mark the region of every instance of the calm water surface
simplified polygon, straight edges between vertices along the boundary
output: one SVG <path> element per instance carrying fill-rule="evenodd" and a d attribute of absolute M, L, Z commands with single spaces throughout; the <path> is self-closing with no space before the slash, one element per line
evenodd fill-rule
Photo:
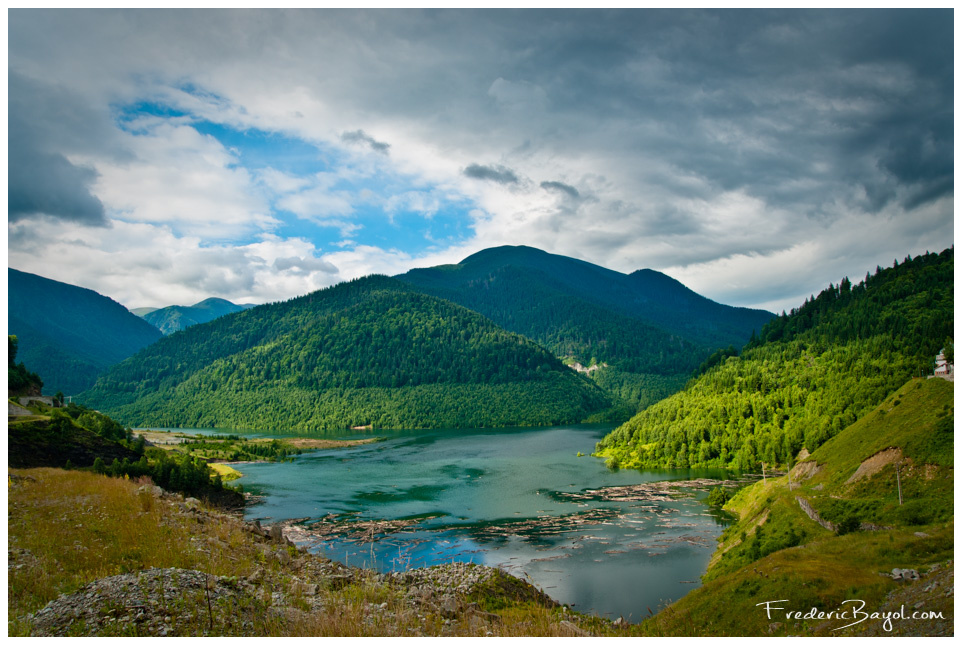
<path fill-rule="evenodd" d="M 612 425 L 543 428 L 376 432 L 387 440 L 357 447 L 307 453 L 288 463 L 253 463 L 237 465 L 245 489 L 265 496 L 262 503 L 247 508 L 246 517 L 269 522 L 302 518 L 306 527 L 324 517 L 327 521 L 418 520 L 394 532 L 376 534 L 371 542 L 358 532 L 312 540 L 312 549 L 346 564 L 390 571 L 461 560 L 498 567 L 532 582 L 554 598 L 581 611 L 638 621 L 697 586 L 726 520 L 703 503 L 706 492 L 680 493 L 670 499 L 615 501 L 603 493 L 608 489 L 654 481 L 725 476 L 719 471 L 609 471 L 601 460 L 587 456 Z"/>

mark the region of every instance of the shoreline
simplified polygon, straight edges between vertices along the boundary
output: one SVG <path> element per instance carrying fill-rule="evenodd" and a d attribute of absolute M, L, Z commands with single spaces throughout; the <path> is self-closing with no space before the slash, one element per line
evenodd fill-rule
<path fill-rule="evenodd" d="M 327 439 L 303 437 L 288 437 L 278 438 L 258 437 L 249 439 L 241 439 L 242 445 L 258 446 L 277 443 L 284 447 L 288 447 L 300 451 L 328 450 L 354 447 L 382 441 L 379 437 L 360 439 Z M 174 430 L 134 429 L 132 433 L 134 437 L 142 437 L 148 446 L 170 451 L 180 452 L 176 446 L 197 441 L 215 444 L 219 443 L 226 444 L 237 441 L 226 436 L 194 435 Z M 188 450 L 185 454 L 201 459 L 226 481 L 232 481 L 244 477 L 243 473 L 233 468 L 231 464 L 269 463 L 277 461 L 277 458 L 250 458 L 234 460 L 220 457 L 210 457 L 194 454 Z"/>

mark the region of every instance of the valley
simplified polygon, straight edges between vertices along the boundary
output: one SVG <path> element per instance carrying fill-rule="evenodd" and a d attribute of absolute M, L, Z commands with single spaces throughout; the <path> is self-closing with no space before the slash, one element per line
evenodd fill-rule
<path fill-rule="evenodd" d="M 392 638 L 734 638 L 954 636 L 954 334 L 956 19 L 954 7 L 671 8 L 447 7 L 34 8 L 24 5 L 7 11 L 8 217 L 7 629 L 9 637 Z"/>
<path fill-rule="evenodd" d="M 953 250 L 905 259 L 855 285 L 844 279 L 792 311 L 750 330 L 740 348 L 713 344 L 692 325 L 669 333 L 620 307 L 614 317 L 578 317 L 599 304 L 576 299 L 554 309 L 569 322 L 539 327 L 538 314 L 529 314 L 525 335 L 492 323 L 508 309 L 471 309 L 442 298 L 438 275 L 415 286 L 403 280 L 374 275 L 294 299 L 226 315 L 167 336 L 108 369 L 76 405 L 30 404 L 29 416 L 9 420 L 11 463 L 20 495 L 43 466 L 155 485 L 240 513 L 251 526 L 270 525 L 323 567 L 342 567 L 378 597 L 407 597 L 408 573 L 478 565 L 528 580 L 559 605 L 498 600 L 483 610 L 485 629 L 511 615 L 552 634 L 700 635 L 886 633 L 892 622 L 772 620 L 772 611 L 800 607 L 840 608 L 852 599 L 885 609 L 903 597 L 932 614 L 924 621 L 903 620 L 899 634 L 944 634 L 952 630 L 950 582 L 953 571 L 953 383 L 911 376 L 932 371 L 936 352 L 952 361 Z M 412 633 L 448 634 L 480 625 L 461 597 L 428 606 L 414 616 L 442 615 L 440 627 L 411 626 Z M 671 342 L 699 358 L 681 371 L 670 350 L 609 342 L 605 324 L 637 330 L 641 343 Z M 10 380 L 35 393 L 38 376 L 13 362 L 22 341 L 11 338 Z M 451 291 L 470 293 L 475 279 L 488 284 L 494 302 L 510 302 L 496 272 L 479 274 Z M 506 280 L 524 302 L 545 285 L 539 280 Z M 211 429 L 144 431 L 152 447 L 128 426 Z M 651 403 L 625 392 L 647 382 Z M 16 627 L 30 633 L 37 620 L 21 613 Z M 389 601 L 387 614 L 407 615 L 401 604 Z M 300 625 L 316 625 L 310 602 Z M 350 602 L 334 588 L 325 603 Z M 642 410 L 620 426 L 621 416 L 636 406 Z M 765 605 L 770 596 L 785 599 L 786 607 Z M 533 255 L 508 249 L 513 262 Z M 615 417 L 603 426 L 576 424 Z"/>

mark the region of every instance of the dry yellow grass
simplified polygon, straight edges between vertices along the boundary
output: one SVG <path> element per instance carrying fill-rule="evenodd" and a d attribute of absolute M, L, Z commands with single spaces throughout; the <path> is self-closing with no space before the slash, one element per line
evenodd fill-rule
<path fill-rule="evenodd" d="M 44 607 L 48 602 L 100 578 L 157 567 L 193 569 L 215 576 L 248 577 L 257 570 L 265 571 L 273 591 L 281 591 L 294 600 L 281 610 L 270 607 L 270 601 L 233 609 L 255 626 L 249 636 L 565 636 L 631 633 L 604 620 L 592 618 L 578 619 L 558 608 L 508 602 L 497 612 L 466 611 L 451 620 L 424 606 L 413 606 L 404 598 L 404 589 L 387 585 L 370 572 L 356 575 L 353 583 L 339 590 L 325 589 L 310 601 L 324 605 L 324 611 L 310 611 L 307 597 L 299 604 L 293 581 L 303 575 L 306 555 L 293 552 L 293 548 L 256 540 L 239 519 L 212 513 L 182 513 L 177 501 L 156 498 L 146 491 L 137 492 L 141 482 L 105 477 L 86 472 L 51 469 L 10 470 L 8 481 L 8 547 L 11 562 L 8 578 L 8 636 L 30 635 L 29 615 Z M 203 620 L 193 621 L 189 635 L 237 635 L 237 616 L 215 612 L 213 630 Z M 296 555 L 292 564 L 283 564 L 276 556 L 280 549 Z M 485 598 L 475 598 L 483 607 Z"/>
<path fill-rule="evenodd" d="M 12 618 L 35 611 L 62 593 L 69 593 L 94 579 L 152 567 L 174 567 L 196 569 L 219 575 L 249 575 L 254 564 L 253 554 L 241 549 L 247 538 L 239 523 L 208 523 L 200 526 L 195 519 L 172 514 L 167 505 L 146 494 L 137 495 L 138 483 L 80 472 L 54 469 L 11 470 L 8 504 L 8 549 L 26 550 L 23 567 L 8 571 L 8 610 Z"/>
<path fill-rule="evenodd" d="M 218 463 L 208 463 L 208 466 L 216 473 L 220 475 L 225 482 L 237 479 L 243 476 L 240 472 L 225 463 Z"/>

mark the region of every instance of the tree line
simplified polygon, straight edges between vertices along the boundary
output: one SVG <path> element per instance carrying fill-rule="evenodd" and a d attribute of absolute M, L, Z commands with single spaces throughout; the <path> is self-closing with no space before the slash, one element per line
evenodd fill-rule
<path fill-rule="evenodd" d="M 803 447 L 811 451 L 876 406 L 909 378 L 931 372 L 937 352 L 952 340 L 954 308 L 954 247 L 938 254 L 928 253 L 877 271 L 855 286 L 847 279 L 826 289 L 791 312 L 773 319 L 739 353 L 721 352 L 707 362 L 703 374 L 691 380 L 681 392 L 652 406 L 612 432 L 598 444 L 598 454 L 607 458 L 613 467 L 685 467 L 718 466 L 757 471 L 762 463 L 787 465 Z"/>

